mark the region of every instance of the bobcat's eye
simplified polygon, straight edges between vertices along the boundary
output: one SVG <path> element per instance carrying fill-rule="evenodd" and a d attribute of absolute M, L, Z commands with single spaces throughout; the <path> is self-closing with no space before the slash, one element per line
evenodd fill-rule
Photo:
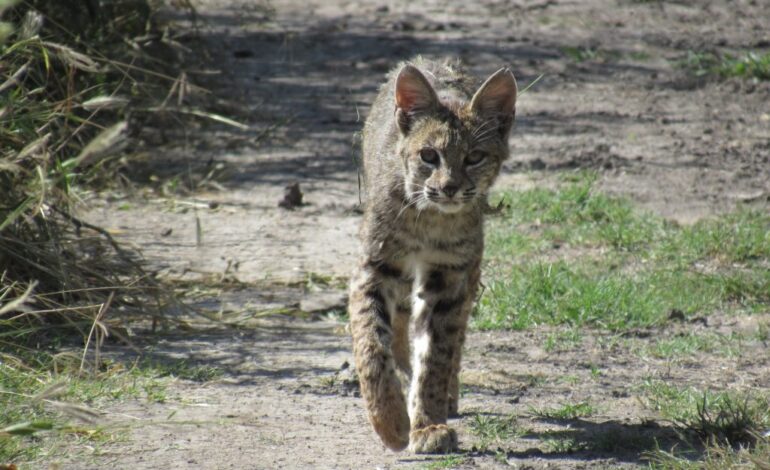
<path fill-rule="evenodd" d="M 436 150 L 427 147 L 420 150 L 419 154 L 422 161 L 431 165 L 437 165 L 439 162 L 439 156 Z"/>
<path fill-rule="evenodd" d="M 483 161 L 488 155 L 484 152 L 478 151 L 474 151 L 467 156 L 465 160 L 465 164 L 469 166 L 477 165 Z"/>

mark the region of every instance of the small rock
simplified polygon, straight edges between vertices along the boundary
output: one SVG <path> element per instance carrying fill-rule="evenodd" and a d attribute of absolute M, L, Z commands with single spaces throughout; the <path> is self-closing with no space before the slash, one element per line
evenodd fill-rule
<path fill-rule="evenodd" d="M 284 196 L 282 200 L 278 203 L 278 206 L 287 209 L 293 209 L 299 207 L 303 205 L 303 194 L 300 189 L 299 183 L 295 182 L 285 187 L 284 192 Z"/>
<path fill-rule="evenodd" d="M 539 158 L 535 158 L 529 162 L 530 169 L 536 171 L 543 170 L 546 168 L 546 164 L 543 160 Z"/>
<path fill-rule="evenodd" d="M 415 24 L 409 21 L 405 20 L 400 20 L 402 21 L 397 21 L 391 24 L 390 26 L 393 31 L 399 31 L 408 32 L 416 30 Z"/>
<path fill-rule="evenodd" d="M 254 55 L 253 51 L 244 49 L 240 49 L 233 52 L 233 56 L 238 59 L 250 58 L 254 56 Z"/>

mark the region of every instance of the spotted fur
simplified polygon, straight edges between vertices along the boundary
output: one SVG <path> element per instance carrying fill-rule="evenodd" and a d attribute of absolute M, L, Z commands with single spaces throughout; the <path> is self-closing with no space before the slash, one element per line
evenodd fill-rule
<path fill-rule="evenodd" d="M 458 445 L 455 431 L 446 425 L 447 417 L 457 412 L 459 389 L 458 375 L 466 325 L 479 286 L 483 239 L 482 214 L 488 192 L 508 154 L 507 138 L 515 115 L 516 84 L 512 72 L 502 68 L 479 87 L 477 82 L 455 67 L 418 58 L 393 71 L 375 101 L 364 129 L 363 154 L 366 196 L 364 219 L 360 231 L 363 253 L 351 281 L 349 305 L 355 361 L 370 421 L 385 445 L 396 451 L 408 447 L 415 453 L 450 452 Z"/>

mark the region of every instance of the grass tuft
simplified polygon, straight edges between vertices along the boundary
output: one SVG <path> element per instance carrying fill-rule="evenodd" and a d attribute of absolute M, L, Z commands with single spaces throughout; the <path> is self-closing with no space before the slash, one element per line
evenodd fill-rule
<path fill-rule="evenodd" d="M 684 429 L 694 431 L 704 442 L 714 442 L 735 447 L 746 447 L 754 445 L 760 434 L 765 431 L 764 426 L 770 425 L 770 401 L 758 399 L 749 396 L 737 397 L 727 394 L 719 395 L 714 399 L 705 394 L 697 405 L 695 418 L 677 423 Z"/>
<path fill-rule="evenodd" d="M 474 415 L 469 424 L 469 429 L 472 435 L 478 438 L 478 442 L 477 447 L 483 451 L 487 449 L 494 444 L 501 444 L 505 441 L 519 437 L 523 435 L 524 431 L 518 427 L 515 417 L 510 416 L 504 417 L 479 413 Z"/>
<path fill-rule="evenodd" d="M 650 468 L 657 470 L 714 470 L 737 469 L 770 470 L 770 440 L 765 439 L 752 448 L 735 448 L 727 446 L 712 445 L 706 448 L 702 460 L 693 460 L 688 453 L 667 452 L 659 449 L 643 455 L 650 463 Z"/>
<path fill-rule="evenodd" d="M 547 419 L 566 420 L 572 420 L 591 416 L 596 412 L 595 408 L 588 402 L 579 402 L 575 403 L 565 403 L 558 407 L 552 408 L 530 408 L 530 413 L 534 416 Z"/>
<path fill-rule="evenodd" d="M 678 387 L 659 380 L 645 380 L 642 388 L 646 395 L 647 405 L 678 426 L 681 430 L 694 433 L 705 443 L 715 443 L 733 446 L 746 446 L 756 444 L 756 437 L 770 428 L 770 397 L 755 396 L 749 393 L 733 391 L 703 391 L 690 387 Z"/>
<path fill-rule="evenodd" d="M 644 455 L 655 469 L 680 470 L 693 469 L 756 468 L 770 468 L 770 442 L 766 433 L 770 427 L 770 397 L 739 391 L 703 391 L 690 387 L 679 387 L 657 380 L 646 380 L 642 387 L 646 397 L 646 404 L 676 425 L 685 442 L 694 436 L 697 441 L 681 448 L 669 451 L 657 449 Z"/>

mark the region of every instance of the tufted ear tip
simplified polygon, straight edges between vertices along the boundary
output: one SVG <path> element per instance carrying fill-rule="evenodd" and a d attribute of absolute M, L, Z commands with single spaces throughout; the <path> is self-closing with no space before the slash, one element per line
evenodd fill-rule
<path fill-rule="evenodd" d="M 501 68 L 489 77 L 481 86 L 472 99 L 472 108 L 478 113 L 482 115 L 502 115 L 506 116 L 514 114 L 518 89 L 515 77 L 511 70 L 507 68 Z"/>
<path fill-rule="evenodd" d="M 396 106 L 400 109 L 410 114 L 415 112 L 429 109 L 434 106 L 437 100 L 435 92 L 430 84 L 421 71 L 416 67 L 410 64 L 406 64 L 401 69 L 396 77 L 395 96 Z"/>
<path fill-rule="evenodd" d="M 437 107 L 438 103 L 438 98 L 433 88 L 430 83 L 418 68 L 410 64 L 406 64 L 401 68 L 396 77 L 395 88 L 395 100 L 397 111 L 397 123 L 400 130 L 405 135 L 409 132 L 416 116 L 423 114 L 429 113 Z"/>

